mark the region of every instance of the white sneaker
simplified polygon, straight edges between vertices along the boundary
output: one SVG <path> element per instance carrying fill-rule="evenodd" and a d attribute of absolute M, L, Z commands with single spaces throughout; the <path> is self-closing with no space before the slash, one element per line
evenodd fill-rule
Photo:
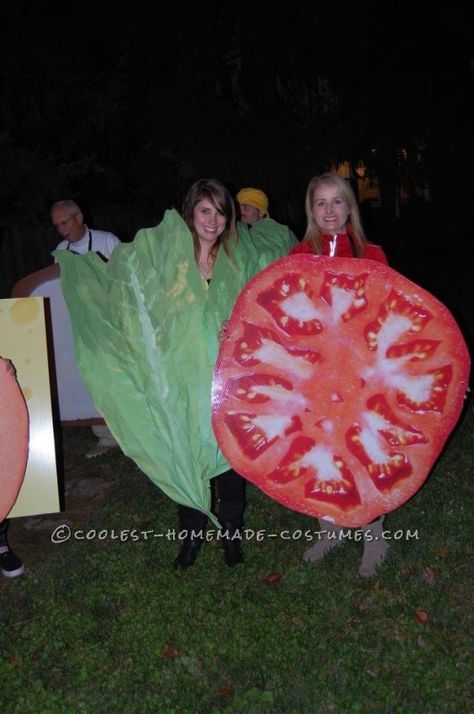
<path fill-rule="evenodd" d="M 103 443 L 99 440 L 96 445 L 86 452 L 85 457 L 89 459 L 97 457 L 102 455 L 109 451 L 110 449 L 115 448 L 116 445 L 109 445 Z"/>

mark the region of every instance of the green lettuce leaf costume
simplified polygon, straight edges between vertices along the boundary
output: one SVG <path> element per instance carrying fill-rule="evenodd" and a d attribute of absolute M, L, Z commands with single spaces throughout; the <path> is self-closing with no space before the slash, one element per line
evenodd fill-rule
<path fill-rule="evenodd" d="M 96 406 L 122 449 L 157 486 L 177 503 L 199 509 L 217 523 L 210 511 L 210 479 L 230 468 L 218 446 L 211 428 L 211 381 L 218 348 L 218 335 L 222 322 L 228 318 L 237 297 L 250 278 L 273 261 L 286 255 L 296 240 L 288 228 L 268 218 L 250 228 L 238 223 L 238 239 L 231 239 L 229 256 L 221 249 L 218 254 L 211 283 L 207 284 L 196 267 L 191 233 L 178 211 L 168 210 L 159 226 L 139 230 L 133 242 L 118 245 L 107 264 L 95 252 L 79 256 L 61 250 L 53 253 L 61 267 L 61 283 L 73 327 L 75 352 L 79 370 Z"/>

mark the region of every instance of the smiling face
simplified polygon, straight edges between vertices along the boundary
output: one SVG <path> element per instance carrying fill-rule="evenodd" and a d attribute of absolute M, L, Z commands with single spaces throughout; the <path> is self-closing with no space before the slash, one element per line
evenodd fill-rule
<path fill-rule="evenodd" d="M 63 239 L 73 243 L 78 241 L 84 236 L 84 221 L 83 214 L 79 212 L 75 213 L 65 206 L 59 206 L 51 212 L 51 219 L 54 226 Z"/>
<path fill-rule="evenodd" d="M 201 247 L 209 249 L 223 233 L 226 227 L 226 218 L 208 199 L 202 199 L 194 205 L 193 218 L 193 226 Z"/>
<path fill-rule="evenodd" d="M 312 199 L 312 215 L 318 227 L 322 233 L 335 235 L 344 232 L 350 213 L 350 208 L 344 196 L 338 187 L 329 183 L 325 183 L 318 186 L 314 191 Z"/>

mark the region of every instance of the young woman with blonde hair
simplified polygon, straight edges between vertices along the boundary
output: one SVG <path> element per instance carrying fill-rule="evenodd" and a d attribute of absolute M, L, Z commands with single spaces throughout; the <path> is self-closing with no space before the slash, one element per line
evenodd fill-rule
<path fill-rule="evenodd" d="M 305 205 L 307 220 L 307 226 L 303 241 L 291 249 L 291 254 L 298 253 L 312 253 L 320 255 L 343 257 L 366 258 L 388 263 L 383 250 L 378 246 L 367 241 L 364 231 L 356 198 L 348 181 L 333 173 L 326 173 L 319 176 L 313 177 L 309 183 L 306 194 Z"/>

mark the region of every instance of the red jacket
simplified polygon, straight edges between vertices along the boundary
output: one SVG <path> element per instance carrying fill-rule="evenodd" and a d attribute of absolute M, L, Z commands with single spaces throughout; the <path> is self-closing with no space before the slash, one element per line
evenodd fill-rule
<path fill-rule="evenodd" d="M 351 243 L 347 234 L 338 234 L 336 238 L 334 255 L 338 257 L 354 257 Z M 377 261 L 388 265 L 387 259 L 381 247 L 377 245 L 369 243 L 365 243 L 365 249 L 364 253 L 361 257 Z M 314 253 L 314 250 L 308 241 L 303 241 L 291 248 L 290 254 L 307 253 Z M 335 238 L 330 235 L 322 235 L 322 255 L 327 256 L 331 255 L 331 242 Z"/>

